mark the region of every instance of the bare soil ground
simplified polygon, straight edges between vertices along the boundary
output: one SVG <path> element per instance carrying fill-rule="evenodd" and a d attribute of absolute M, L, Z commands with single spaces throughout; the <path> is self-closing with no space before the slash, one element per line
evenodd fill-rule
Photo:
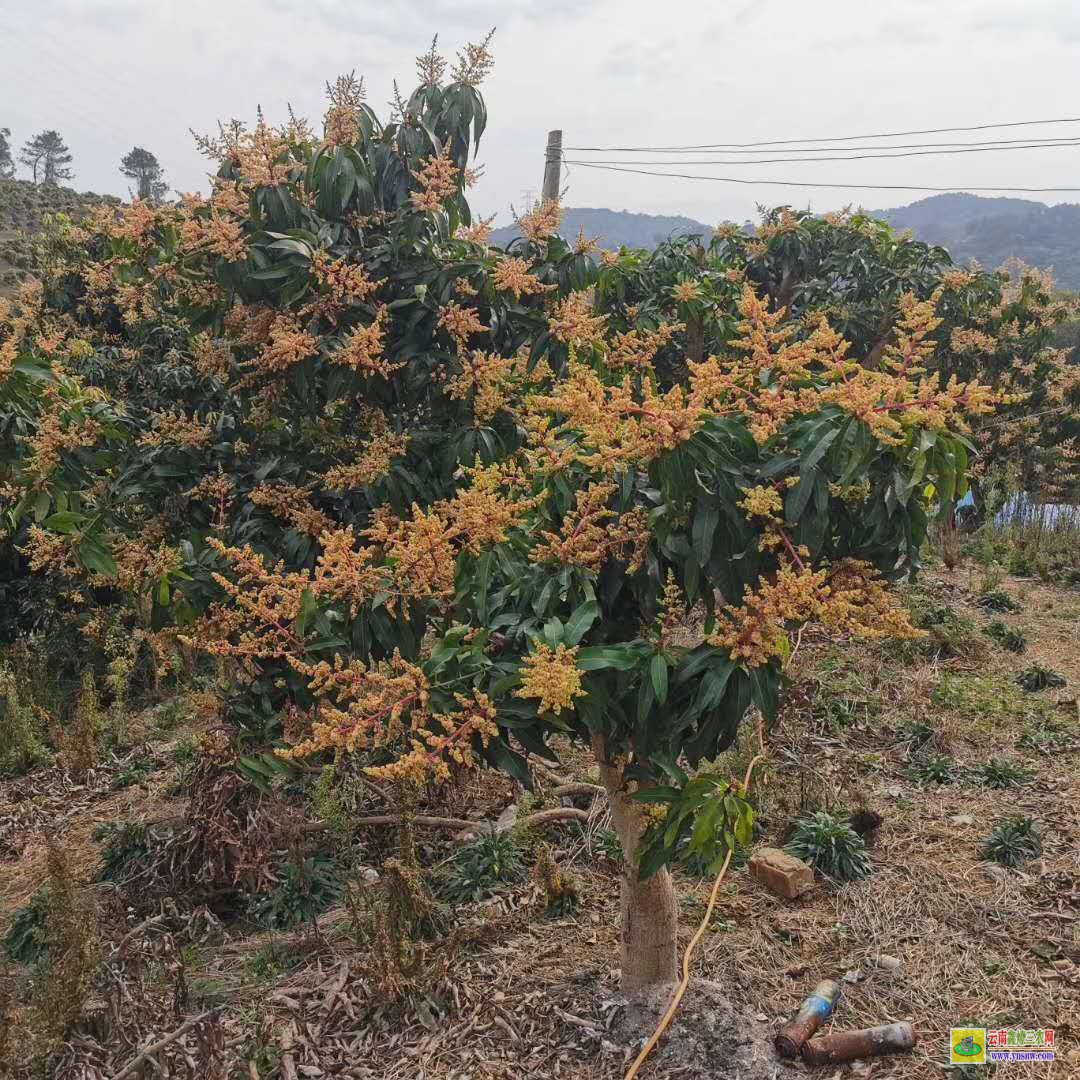
<path fill-rule="evenodd" d="M 927 1080 L 944 1075 L 950 1026 L 1054 1027 L 1056 1065 L 1006 1065 L 1009 1078 L 1080 1075 L 1080 591 L 1011 578 L 1002 587 L 1023 606 L 1011 615 L 986 612 L 977 602 L 981 571 L 965 567 L 929 574 L 918 602 L 951 609 L 950 647 L 841 644 L 807 633 L 789 670 L 794 683 L 778 724 L 768 734 L 769 762 L 756 787 L 763 843 L 782 844 L 793 818 L 805 808 L 871 809 L 883 818 L 869 839 L 873 872 L 867 880 L 838 886 L 823 880 L 798 902 L 775 897 L 739 867 L 730 874 L 693 967 L 695 978 L 721 988 L 693 984 L 674 1028 L 640 1073 L 651 1080 L 702 1076 L 749 1080 L 805 1074 Z M 218 1011 L 161 1055 L 168 1075 L 263 1078 L 352 1077 L 373 1080 L 464 1080 L 468 1078 L 598 1080 L 622 1077 L 641 1040 L 625 1026 L 627 1002 L 618 989 L 617 867 L 598 850 L 605 811 L 597 805 L 587 827 L 557 823 L 520 839 L 527 852 L 545 840 L 580 885 L 580 904 L 570 916 L 545 918 L 535 883 L 524 881 L 451 913 L 455 928 L 482 927 L 401 1004 L 379 995 L 372 980 L 370 943 L 357 937 L 349 911 L 336 907 L 296 933 L 252 932 L 251 925 L 222 923 L 159 962 L 152 927 L 126 947 L 145 952 L 148 974 L 141 983 L 171 1003 L 139 1026 L 113 1024 L 113 1036 L 77 1033 L 56 1060 L 54 1076 L 112 1077 L 147 1045 L 210 1008 Z M 44 879 L 43 829 L 63 837 L 81 880 L 90 882 L 99 856 L 93 830 L 100 821 L 157 820 L 176 815 L 182 807 L 164 734 L 151 754 L 157 766 L 143 782 L 114 792 L 108 775 L 76 788 L 51 769 L 0 784 L 0 936 Z M 844 993 L 831 1025 L 843 1030 L 899 1020 L 912 1021 L 920 1040 L 912 1055 L 816 1070 L 765 1059 L 738 1065 L 733 1044 L 774 1031 L 820 978 L 840 979 Z M 1013 813 L 1033 817 L 1043 828 L 1043 854 L 1015 871 L 981 860 L 979 848 L 996 820 Z M 444 814 L 487 820 L 521 795 L 507 779 L 488 774 L 460 784 Z M 912 770 L 915 724 L 929 725 L 932 748 L 957 762 L 960 779 L 943 785 L 918 780 Z M 711 882 L 679 872 L 683 947 L 702 917 Z M 1029 769 L 1030 782 L 998 790 L 976 783 L 969 769 L 1000 758 Z M 1034 661 L 1061 672 L 1068 685 L 1027 694 L 1013 680 Z M 980 631 L 995 618 L 1025 631 L 1028 644 L 1020 655 L 1007 652 Z M 450 834 L 424 831 L 418 838 L 425 865 L 438 866 L 456 850 Z M 583 752 L 559 746 L 561 772 L 580 781 L 594 780 Z M 365 861 L 373 865 L 392 851 L 392 830 L 375 826 L 366 842 Z M 726 755 L 724 767 L 738 774 L 751 751 L 750 724 L 745 744 Z M 182 960 L 183 1003 L 175 1004 L 176 956 Z M 558 805 L 546 782 L 536 805 Z"/>

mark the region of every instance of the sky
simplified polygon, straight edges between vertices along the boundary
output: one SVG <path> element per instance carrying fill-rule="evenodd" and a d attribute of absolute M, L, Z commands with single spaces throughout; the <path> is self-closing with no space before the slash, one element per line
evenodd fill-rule
<path fill-rule="evenodd" d="M 46 127 L 59 129 L 74 154 L 75 188 L 127 195 L 118 160 L 135 144 L 155 152 L 176 190 L 206 190 L 207 163 L 196 151 L 189 129 L 212 133 L 219 119 L 252 119 L 259 104 L 272 122 L 284 121 L 288 104 L 315 122 L 325 111 L 325 82 L 353 70 L 364 77 L 370 105 L 385 118 L 395 77 L 406 92 L 414 86 L 414 60 L 436 32 L 447 54 L 494 28 L 495 69 L 484 87 L 490 122 L 478 157 L 486 172 L 470 197 L 475 211 L 504 223 L 541 185 L 546 132 L 561 127 L 566 146 L 645 146 L 817 138 L 1080 115 L 1076 62 L 1080 41 L 1080 4 L 1073 0 L 814 0 L 396 0 L 0 0 L 0 127 L 10 127 L 14 146 Z M 708 223 L 753 217 L 755 205 L 784 203 L 824 210 L 851 204 L 880 209 L 922 198 L 920 192 L 740 185 L 614 173 L 569 166 L 564 204 L 686 215 Z M 915 184 L 965 190 L 973 186 L 1080 187 L 1080 147 L 900 159 L 685 168 L 679 171 L 853 184 Z M 990 137 L 1073 135 L 1080 140 L 1080 123 L 984 133 Z M 1080 194 L 1020 195 L 1051 203 L 1080 200 Z"/>

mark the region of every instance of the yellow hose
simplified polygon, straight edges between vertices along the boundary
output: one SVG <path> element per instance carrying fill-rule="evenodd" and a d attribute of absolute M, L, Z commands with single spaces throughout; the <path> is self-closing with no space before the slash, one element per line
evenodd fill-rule
<path fill-rule="evenodd" d="M 664 1015 L 626 1074 L 625 1080 L 634 1080 L 643 1064 L 670 1024 L 688 987 L 690 979 L 690 965 L 693 954 L 705 933 L 712 915 L 721 885 L 733 855 L 733 849 L 729 849 L 713 885 L 704 917 L 682 956 L 682 978 Z M 757 764 L 764 759 L 764 753 L 755 756 L 748 765 L 743 784 L 743 795 L 748 792 L 753 771 Z"/>

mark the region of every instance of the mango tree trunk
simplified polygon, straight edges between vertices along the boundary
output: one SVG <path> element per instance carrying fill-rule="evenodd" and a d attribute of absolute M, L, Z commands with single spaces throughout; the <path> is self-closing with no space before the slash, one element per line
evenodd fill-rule
<path fill-rule="evenodd" d="M 620 888 L 621 977 L 623 990 L 637 990 L 648 986 L 670 984 L 678 980 L 677 933 L 678 929 L 678 904 L 670 874 L 664 868 L 643 881 L 638 877 L 637 856 L 640 839 L 645 827 L 640 805 L 631 799 L 620 767 L 608 761 L 605 742 L 598 736 L 593 738 L 593 749 L 599 764 L 601 779 L 609 800 L 613 823 L 620 840 L 624 856 Z"/>

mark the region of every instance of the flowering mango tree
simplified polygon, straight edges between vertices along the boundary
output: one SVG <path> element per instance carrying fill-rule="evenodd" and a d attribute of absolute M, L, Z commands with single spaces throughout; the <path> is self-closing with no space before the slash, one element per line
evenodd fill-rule
<path fill-rule="evenodd" d="M 434 52 L 420 59 L 421 85 L 383 125 L 351 76 L 335 83 L 321 139 L 294 117 L 284 128 L 228 126 L 203 146 L 220 163 L 211 195 L 171 207 L 134 205 L 67 232 L 68 253 L 46 271 L 44 286 L 6 310 L 0 409 L 23 426 L 2 445 L 9 549 L 91 599 L 107 588 L 137 596 L 148 627 L 230 661 L 237 680 L 229 717 L 248 746 L 274 746 L 284 760 L 360 753 L 372 780 L 423 783 L 459 764 L 489 764 L 529 783 L 528 753 L 550 754 L 554 735 L 592 747 L 626 858 L 622 882 L 623 984 L 630 989 L 674 980 L 677 908 L 668 866 L 685 852 L 717 865 L 751 820 L 740 790 L 692 780 L 693 769 L 730 746 L 748 709 L 775 716 L 793 629 L 810 621 L 860 638 L 915 634 L 887 584 L 915 569 L 929 514 L 965 488 L 968 420 L 990 411 L 992 394 L 976 380 L 942 379 L 933 367 L 940 294 L 899 293 L 883 343 L 853 347 L 819 309 L 798 310 L 758 280 L 737 241 L 723 251 L 730 266 L 664 285 L 660 297 L 629 298 L 626 282 L 642 261 L 629 253 L 597 262 L 585 237 L 572 246 L 558 236 L 558 207 L 545 203 L 520 220 L 523 238 L 504 253 L 488 247 L 463 195 L 486 114 L 476 85 L 491 64 L 485 46 L 468 47 L 452 71 Z M 678 632 L 699 611 L 702 631 L 691 644 Z M 699 344 L 676 354 L 690 318 Z"/>

